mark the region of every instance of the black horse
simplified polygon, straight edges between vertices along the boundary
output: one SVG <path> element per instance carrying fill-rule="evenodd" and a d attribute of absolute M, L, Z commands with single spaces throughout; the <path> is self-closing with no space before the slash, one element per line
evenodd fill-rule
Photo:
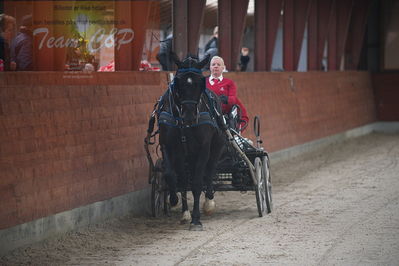
<path fill-rule="evenodd" d="M 182 191 L 182 208 L 183 216 L 190 215 L 187 205 L 186 190 L 190 186 L 194 199 L 194 204 L 191 219 L 190 230 L 202 230 L 202 225 L 200 221 L 200 192 L 205 191 L 206 201 L 213 200 L 212 180 L 216 171 L 216 165 L 224 147 L 226 138 L 221 129 L 224 124 L 221 120 L 221 115 L 220 101 L 214 93 L 206 88 L 206 79 L 202 74 L 201 69 L 209 62 L 209 56 L 200 62 L 197 57 L 188 56 L 182 61 L 174 54 L 173 59 L 178 67 L 173 81 L 161 99 L 158 111 L 159 135 L 159 140 L 163 158 L 163 176 L 169 187 L 171 207 L 177 205 L 178 201 L 177 192 Z"/>

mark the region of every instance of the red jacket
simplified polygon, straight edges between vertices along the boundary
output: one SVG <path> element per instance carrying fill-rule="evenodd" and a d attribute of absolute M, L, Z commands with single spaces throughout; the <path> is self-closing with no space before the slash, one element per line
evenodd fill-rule
<path fill-rule="evenodd" d="M 207 88 L 211 90 L 217 94 L 219 96 L 224 95 L 228 97 L 228 103 L 226 104 L 222 103 L 222 110 L 223 114 L 225 114 L 229 113 L 233 105 L 237 105 L 240 107 L 241 111 L 241 119 L 245 121 L 240 124 L 240 127 L 243 127 L 249 120 L 246 109 L 238 98 L 236 94 L 237 90 L 235 83 L 231 80 L 224 77 L 223 77 L 222 81 L 217 82 L 213 82 L 213 85 L 211 85 L 210 80 L 211 77 L 206 79 L 206 83 Z"/>

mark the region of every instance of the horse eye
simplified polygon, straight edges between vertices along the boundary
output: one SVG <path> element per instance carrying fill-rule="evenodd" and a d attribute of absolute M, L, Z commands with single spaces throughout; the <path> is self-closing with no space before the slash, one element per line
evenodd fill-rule
<path fill-rule="evenodd" d="M 187 81 L 189 84 L 192 84 L 192 79 L 190 78 L 188 78 Z"/>

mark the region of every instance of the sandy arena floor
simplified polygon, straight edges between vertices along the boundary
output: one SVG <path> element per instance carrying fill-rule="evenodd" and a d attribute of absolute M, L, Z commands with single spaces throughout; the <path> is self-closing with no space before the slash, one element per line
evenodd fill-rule
<path fill-rule="evenodd" d="M 202 218 L 205 230 L 201 232 L 188 232 L 188 225 L 179 225 L 179 211 L 173 211 L 172 216 L 158 219 L 146 217 L 125 217 L 69 234 L 61 238 L 52 239 L 13 251 L 0 259 L 0 265 L 267 265 L 399 265 L 399 135 L 372 134 L 334 145 L 287 161 L 272 165 L 274 212 L 260 219 L 257 214 L 255 193 L 225 192 L 216 194 L 217 210 L 213 216 Z"/>

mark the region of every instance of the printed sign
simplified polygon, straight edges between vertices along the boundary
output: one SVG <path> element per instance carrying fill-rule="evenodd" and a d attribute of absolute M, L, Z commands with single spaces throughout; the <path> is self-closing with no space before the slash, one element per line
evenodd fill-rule
<path fill-rule="evenodd" d="M 118 53 L 126 53 L 132 57 L 132 61 L 140 63 L 141 58 L 137 59 L 138 51 L 142 52 L 147 29 L 151 6 L 151 1 L 4 1 L 4 13 L 15 19 L 15 36 L 10 37 L 10 54 L 15 62 L 16 70 L 22 70 L 23 65 L 31 65 L 34 70 L 82 70 L 86 68 L 95 69 L 113 69 Z M 29 51 L 31 54 L 14 54 L 20 51 Z M 19 49 L 23 44 L 31 46 L 26 49 Z M 12 68 L 11 62 L 5 63 Z"/>

